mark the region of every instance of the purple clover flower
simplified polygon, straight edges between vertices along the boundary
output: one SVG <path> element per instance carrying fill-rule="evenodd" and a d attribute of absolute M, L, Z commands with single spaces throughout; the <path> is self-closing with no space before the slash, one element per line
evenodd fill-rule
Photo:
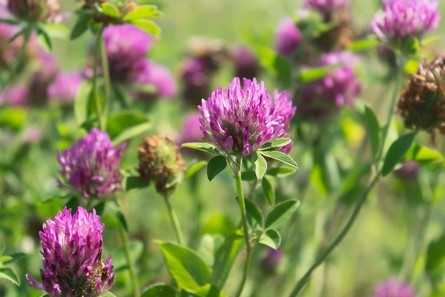
<path fill-rule="evenodd" d="M 322 56 L 315 66 L 320 67 L 337 67 L 332 71 L 321 79 L 306 84 L 303 88 L 300 101 L 301 103 L 301 113 L 306 117 L 318 119 L 317 118 L 327 116 L 338 110 L 341 106 L 350 106 L 354 105 L 356 97 L 361 93 L 361 85 L 357 78 L 353 67 L 358 63 L 358 58 L 350 52 L 333 52 Z"/>
<path fill-rule="evenodd" d="M 372 23 L 372 30 L 380 39 L 387 41 L 401 41 L 408 37 L 421 37 L 426 33 L 434 29 L 438 26 L 440 18 L 438 6 L 438 2 L 435 0 L 383 0 L 383 11 L 378 12 L 375 16 Z"/>
<path fill-rule="evenodd" d="M 282 117 L 284 126 L 285 133 L 282 135 L 285 137 L 289 137 L 289 132 L 291 121 L 296 111 L 296 107 L 292 105 L 292 103 L 289 99 L 289 95 L 285 92 L 278 92 L 276 89 L 274 92 L 274 102 L 275 106 L 274 111 L 274 115 L 277 117 Z M 293 140 L 290 143 L 280 149 L 281 152 L 289 154 L 293 147 Z"/>
<path fill-rule="evenodd" d="M 49 219 L 43 225 L 43 230 L 39 231 L 43 267 L 40 271 L 42 283 L 39 283 L 27 273 L 26 277 L 31 286 L 46 291 L 50 297 L 80 297 L 85 296 L 96 297 L 106 292 L 111 288 L 114 281 L 113 268 L 110 255 L 104 263 L 102 259 L 103 246 L 102 237 L 104 227 L 94 209 L 91 214 L 80 206 L 72 216 L 71 209 L 66 208 L 57 214 L 54 220 Z"/>
<path fill-rule="evenodd" d="M 275 273 L 277 269 L 280 264 L 283 257 L 283 253 L 282 249 L 279 248 L 275 250 L 276 249 L 268 248 L 267 253 L 263 259 L 261 260 L 260 264 L 263 271 L 269 274 L 271 274 Z"/>
<path fill-rule="evenodd" d="M 301 44 L 302 40 L 302 36 L 298 28 L 292 19 L 288 18 L 284 18 L 280 23 L 277 30 L 275 40 L 275 47 L 278 53 L 282 55 L 287 57 L 291 56 L 294 52 Z"/>
<path fill-rule="evenodd" d="M 415 293 L 409 285 L 397 279 L 390 279 L 382 283 L 376 287 L 378 288 L 375 289 L 373 297 L 415 297 L 416 295 Z"/>
<path fill-rule="evenodd" d="M 231 53 L 233 61 L 235 68 L 235 76 L 238 77 L 252 79 L 258 76 L 260 69 L 259 61 L 257 57 L 250 49 L 245 46 L 239 45 L 234 48 Z"/>
<path fill-rule="evenodd" d="M 75 145 L 61 153 L 59 151 L 57 157 L 58 161 L 61 166 L 61 174 L 64 180 L 59 180 L 59 186 L 69 188 L 79 192 L 85 199 L 94 198 L 103 198 L 111 195 L 121 187 L 121 180 L 119 166 L 122 151 L 125 147 L 125 143 L 114 149 L 112 143 L 107 134 L 93 127 L 91 132 L 83 138 L 77 141 Z"/>
<path fill-rule="evenodd" d="M 19 85 L 12 88 L 8 89 L 7 89 L 1 94 L 0 95 L 0 105 L 3 105 L 20 106 L 24 107 L 28 105 L 28 91 L 27 87 L 22 85 Z"/>
<path fill-rule="evenodd" d="M 169 70 L 165 67 L 161 65 L 145 60 L 143 65 L 142 70 L 135 79 L 136 83 L 140 85 L 148 85 L 154 87 L 154 92 L 140 92 L 136 94 L 136 97 L 143 99 L 157 97 L 169 98 L 173 98 L 176 94 L 176 87 L 174 79 L 171 74 Z"/>
<path fill-rule="evenodd" d="M 115 82 L 124 83 L 132 82 L 137 76 L 144 72 L 145 57 L 153 42 L 153 38 L 140 29 L 132 25 L 126 24 L 108 26 L 104 32 L 103 37 L 108 58 L 110 75 L 111 79 Z"/>
<path fill-rule="evenodd" d="M 203 134 L 200 128 L 200 114 L 198 113 L 192 113 L 187 116 L 184 123 L 183 122 L 182 128 L 180 133 L 180 137 L 178 141 L 179 144 L 190 142 L 196 142 L 201 141 L 202 137 L 203 139 Z"/>
<path fill-rule="evenodd" d="M 346 0 L 305 0 L 305 6 L 306 8 L 315 10 L 321 13 L 329 14 L 335 11 L 335 10 L 342 9 L 348 6 L 350 1 Z"/>
<path fill-rule="evenodd" d="M 74 73 L 59 74 L 51 84 L 48 88 L 48 92 L 49 98 L 57 102 L 62 103 L 71 103 L 75 100 L 77 93 L 78 89 L 83 81 L 81 74 L 76 72 Z"/>
<path fill-rule="evenodd" d="M 263 82 L 259 83 L 255 80 L 244 79 L 242 85 L 239 78 L 234 78 L 227 89 L 218 88 L 207 100 L 202 100 L 202 104 L 198 107 L 201 113 L 200 123 L 202 131 L 206 140 L 215 144 L 223 151 L 230 154 L 249 156 L 254 151 L 267 142 L 283 136 L 287 133 L 285 119 Z M 276 92 L 274 95 L 279 97 L 274 100 L 278 102 L 288 99 L 286 94 Z"/>

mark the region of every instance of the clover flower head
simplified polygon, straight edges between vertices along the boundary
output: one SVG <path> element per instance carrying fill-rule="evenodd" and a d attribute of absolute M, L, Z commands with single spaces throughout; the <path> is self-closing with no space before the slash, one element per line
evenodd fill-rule
<path fill-rule="evenodd" d="M 40 271 L 42 283 L 39 283 L 27 273 L 26 277 L 31 286 L 46 291 L 50 297 L 82 297 L 87 296 L 96 297 L 108 291 L 111 287 L 114 281 L 113 267 L 110 256 L 104 261 L 102 260 L 103 244 L 102 235 L 104 227 L 95 211 L 89 212 L 80 206 L 75 213 L 71 214 L 71 209 L 65 208 L 55 216 L 54 220 L 49 219 L 43 225 L 43 230 L 39 232 L 43 267 Z"/>
<path fill-rule="evenodd" d="M 125 147 L 124 143 L 115 149 L 109 137 L 106 133 L 94 128 L 89 134 L 77 141 L 75 145 L 61 153 L 58 153 L 58 161 L 61 167 L 61 174 L 63 178 L 59 182 L 59 186 L 71 189 L 78 192 L 86 199 L 93 198 L 101 198 L 109 196 L 121 188 L 121 181 L 119 165 L 122 152 Z"/>
<path fill-rule="evenodd" d="M 380 284 L 379 284 L 375 290 L 373 297 L 416 297 L 416 295 L 412 289 L 409 285 L 397 279 L 390 279 Z"/>
<path fill-rule="evenodd" d="M 278 110 L 276 102 L 282 102 L 280 98 L 273 99 L 263 82 L 258 83 L 255 78 L 254 80 L 245 79 L 241 82 L 240 78 L 234 78 L 227 89 L 220 88 L 213 92 L 207 100 L 203 99 L 201 105 L 198 107 L 201 113 L 201 130 L 206 140 L 217 145 L 220 150 L 228 154 L 248 156 L 268 141 L 282 137 L 286 134 L 286 125 L 284 116 Z M 275 96 L 285 96 L 287 100 L 287 95 L 277 92 Z"/>
<path fill-rule="evenodd" d="M 361 93 L 361 85 L 354 70 L 354 65 L 358 64 L 358 58 L 350 52 L 334 52 L 322 56 L 314 65 L 318 67 L 333 67 L 333 70 L 322 78 L 306 84 L 303 88 L 300 101 L 300 110 L 303 115 L 310 118 L 318 118 L 330 115 L 338 110 L 341 106 L 350 106 L 354 105 L 356 97 Z"/>
<path fill-rule="evenodd" d="M 80 73 L 75 72 L 71 73 L 58 74 L 55 79 L 48 88 L 48 94 L 49 98 L 57 102 L 62 103 L 67 103 L 74 102 L 77 94 L 78 89 L 81 84 L 83 79 Z"/>
<path fill-rule="evenodd" d="M 291 56 L 297 48 L 301 45 L 302 41 L 302 35 L 299 30 L 294 21 L 289 18 L 284 18 L 280 23 L 276 33 L 275 42 L 275 47 L 278 53 L 284 56 Z"/>
<path fill-rule="evenodd" d="M 420 38 L 425 34 L 438 26 L 440 18 L 438 6 L 438 2 L 435 0 L 383 0 L 383 10 L 377 13 L 374 18 L 372 24 L 372 31 L 381 39 L 387 41 L 402 41 L 408 37 L 415 37 Z"/>
<path fill-rule="evenodd" d="M 324 13 L 329 14 L 339 9 L 345 8 L 349 5 L 349 1 L 347 0 L 306 0 L 305 2 L 305 6 L 306 8 L 315 10 L 321 12 L 319 13 Z"/>

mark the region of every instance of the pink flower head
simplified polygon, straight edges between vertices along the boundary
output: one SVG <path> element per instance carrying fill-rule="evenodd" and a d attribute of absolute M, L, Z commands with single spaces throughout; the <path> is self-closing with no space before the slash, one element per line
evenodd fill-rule
<path fill-rule="evenodd" d="M 112 80 L 116 82 L 125 83 L 130 82 L 142 72 L 144 71 L 143 64 L 146 56 L 154 40 L 154 38 L 135 26 L 127 24 L 108 26 L 104 32 L 103 37 L 108 58 L 110 75 Z"/>
<path fill-rule="evenodd" d="M 300 110 L 305 117 L 317 118 L 331 114 L 343 106 L 350 106 L 354 105 L 356 98 L 361 93 L 361 85 L 354 71 L 354 67 L 358 62 L 358 58 L 350 52 L 335 52 L 323 55 L 314 66 L 321 67 L 331 66 L 335 68 L 332 71 L 322 78 L 305 85 L 302 91 L 301 98 Z"/>
<path fill-rule="evenodd" d="M 31 286 L 46 291 L 50 297 L 78 297 L 85 296 L 96 297 L 108 291 L 111 287 L 114 281 L 113 267 L 110 255 L 104 263 L 102 259 L 103 246 L 102 237 L 104 227 L 94 209 L 91 214 L 80 206 L 73 215 L 70 209 L 66 208 L 59 212 L 53 220 L 49 219 L 43 225 L 43 230 L 39 232 L 43 267 L 40 271 L 42 281 L 41 285 L 27 273 L 26 277 Z"/>
<path fill-rule="evenodd" d="M 389 279 L 383 283 L 379 284 L 375 290 L 374 293 L 373 297 L 416 297 L 415 293 L 409 285 L 399 280 L 395 279 Z"/>
<path fill-rule="evenodd" d="M 176 87 L 174 79 L 172 76 L 170 71 L 165 67 L 161 65 L 145 60 L 143 68 L 144 70 L 140 73 L 136 79 L 136 82 L 141 85 L 148 85 L 153 87 L 154 91 L 150 93 L 138 93 L 136 96 L 142 99 L 155 97 L 172 98 L 176 95 Z"/>
<path fill-rule="evenodd" d="M 372 30 L 380 39 L 387 41 L 400 41 L 408 37 L 414 37 L 421 38 L 424 34 L 438 27 L 440 18 L 438 6 L 438 2 L 435 0 L 385 0 L 383 3 L 383 11 L 378 12 L 375 16 L 372 23 Z"/>
<path fill-rule="evenodd" d="M 283 97 L 273 99 L 263 82 L 258 83 L 255 78 L 254 80 L 244 79 L 242 84 L 240 78 L 234 78 L 227 89 L 219 88 L 211 94 L 207 100 L 202 100 L 202 104 L 198 107 L 201 113 L 200 123 L 202 131 L 206 140 L 217 145 L 219 149 L 229 154 L 249 156 L 253 152 L 267 142 L 277 138 L 282 137 L 287 133 L 286 126 L 286 120 L 281 111 L 279 111 L 277 102 L 284 100 L 290 101 L 285 93 L 280 93 L 276 92 L 274 96 Z"/>
<path fill-rule="evenodd" d="M 293 20 L 289 18 L 284 18 L 280 23 L 278 29 L 276 33 L 275 42 L 275 47 L 278 53 L 284 56 L 291 56 L 294 52 L 300 45 L 302 41 L 302 36 L 298 28 Z"/>
<path fill-rule="evenodd" d="M 75 100 L 77 93 L 78 89 L 83 81 L 82 77 L 79 73 L 75 72 L 76 73 L 69 73 L 61 74 L 57 75 L 55 79 L 48 88 L 48 95 L 50 99 L 60 103 L 71 103 Z"/>
<path fill-rule="evenodd" d="M 348 6 L 350 1 L 346 0 L 306 0 L 305 3 L 305 7 L 318 11 L 322 13 L 326 13 L 328 14 L 333 12 L 336 10 L 344 8 Z"/>
<path fill-rule="evenodd" d="M 109 196 L 121 188 L 120 168 L 119 167 L 122 151 L 125 147 L 125 143 L 114 149 L 112 143 L 107 134 L 95 128 L 93 128 L 89 134 L 77 141 L 75 145 L 61 153 L 59 151 L 57 156 L 61 169 L 61 174 L 63 179 L 58 181 L 60 186 L 72 189 L 78 192 L 86 199 L 93 198 L 100 198 Z"/>

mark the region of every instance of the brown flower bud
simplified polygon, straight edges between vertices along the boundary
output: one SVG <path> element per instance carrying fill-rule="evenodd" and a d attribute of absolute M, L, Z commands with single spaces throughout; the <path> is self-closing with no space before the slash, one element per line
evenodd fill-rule
<path fill-rule="evenodd" d="M 7 5 L 9 12 L 18 18 L 27 21 L 34 22 L 38 21 L 43 22 L 49 21 L 54 22 L 60 21 L 60 5 L 58 0 L 8 0 Z"/>
<path fill-rule="evenodd" d="M 429 63 L 420 65 L 417 73 L 413 75 L 408 85 L 402 93 L 398 106 L 398 113 L 404 120 L 406 126 L 410 128 L 421 129 L 431 133 L 434 141 L 435 131 L 445 135 L 445 57 L 438 57 Z"/>
<path fill-rule="evenodd" d="M 179 174 L 185 170 L 185 165 L 177 147 L 170 138 L 153 135 L 154 136 L 145 137 L 138 150 L 139 164 L 139 172 L 141 177 L 147 180 L 155 183 L 156 189 L 161 195 L 168 196 L 174 189 L 174 185 L 171 183 L 175 181 Z"/>

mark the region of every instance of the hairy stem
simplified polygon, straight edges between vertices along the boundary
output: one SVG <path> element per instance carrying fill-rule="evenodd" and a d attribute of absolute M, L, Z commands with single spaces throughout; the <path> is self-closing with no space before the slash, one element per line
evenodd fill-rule
<path fill-rule="evenodd" d="M 172 207 L 168 196 L 164 196 L 164 199 L 168 212 L 173 228 L 174 229 L 178 244 L 181 245 L 185 244 L 184 243 L 184 241 L 181 230 L 180 229 L 180 225 L 178 219 L 174 210 Z"/>
<path fill-rule="evenodd" d="M 250 240 L 248 227 L 245 203 L 242 186 L 241 176 L 241 172 L 239 170 L 233 173 L 235 173 L 236 188 L 241 215 L 241 221 L 244 233 L 245 242 L 246 246 L 246 259 L 243 272 L 243 276 L 239 285 L 237 292 L 235 296 L 240 297 L 243 291 L 247 278 L 251 259 L 251 255 L 252 249 L 250 244 Z"/>
<path fill-rule="evenodd" d="M 123 246 L 126 259 L 128 266 L 131 281 L 133 294 L 134 297 L 138 297 L 140 296 L 140 292 L 136 273 L 134 264 L 131 258 L 128 244 L 128 240 L 123 226 L 119 226 L 119 232 Z"/>

